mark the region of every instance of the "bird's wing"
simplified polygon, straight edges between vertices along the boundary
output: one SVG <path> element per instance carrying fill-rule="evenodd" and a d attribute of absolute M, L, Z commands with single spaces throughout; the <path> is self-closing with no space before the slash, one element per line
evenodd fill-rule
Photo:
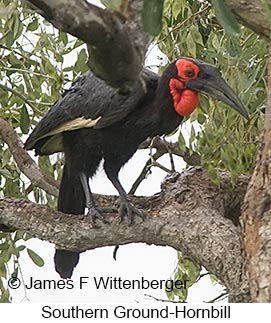
<path fill-rule="evenodd" d="M 78 79 L 58 100 L 38 124 L 25 143 L 25 149 L 35 149 L 37 154 L 50 154 L 58 151 L 62 151 L 62 133 L 65 131 L 70 131 L 82 128 L 102 128 L 107 127 L 126 117 L 131 111 L 144 104 L 144 100 L 149 99 L 153 96 L 159 79 L 158 75 L 148 70 L 144 69 L 140 77 L 126 93 L 120 91 L 109 86 L 102 80 L 96 77 L 92 72 L 88 72 Z"/>

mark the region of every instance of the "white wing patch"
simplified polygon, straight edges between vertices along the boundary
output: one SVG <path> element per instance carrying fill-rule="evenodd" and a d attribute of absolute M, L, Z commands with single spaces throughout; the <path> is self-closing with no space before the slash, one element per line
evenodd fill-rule
<path fill-rule="evenodd" d="M 75 119 L 63 123 L 49 132 L 45 135 L 46 137 L 49 136 L 64 132 L 65 131 L 70 131 L 79 129 L 84 128 L 89 128 L 94 127 L 101 118 L 101 116 L 96 119 L 92 120 L 93 119 L 85 119 L 85 117 L 79 117 Z"/>
<path fill-rule="evenodd" d="M 91 119 L 87 119 L 84 117 L 79 117 L 75 119 L 65 122 L 61 124 L 57 127 L 51 130 L 50 132 L 46 133 L 42 136 L 38 137 L 24 148 L 28 149 L 32 149 L 38 141 L 44 138 L 49 137 L 47 141 L 40 147 L 40 152 L 45 155 L 63 151 L 62 133 L 66 131 L 70 131 L 85 128 L 93 128 L 102 117 L 101 116 L 93 120 Z"/>

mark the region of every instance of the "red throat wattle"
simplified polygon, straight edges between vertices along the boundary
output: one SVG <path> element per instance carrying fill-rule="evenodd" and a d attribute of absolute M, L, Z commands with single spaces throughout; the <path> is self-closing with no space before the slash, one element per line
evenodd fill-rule
<path fill-rule="evenodd" d="M 179 80 L 175 79 L 171 79 L 169 84 L 170 90 L 173 100 L 174 108 L 177 113 L 182 116 L 187 116 L 189 115 L 195 110 L 199 103 L 198 93 L 189 89 L 184 88 L 182 83 Z"/>
<path fill-rule="evenodd" d="M 185 87 L 185 82 L 189 81 L 189 80 L 197 78 L 199 73 L 199 67 L 192 62 L 185 59 L 178 59 L 175 64 L 177 69 L 178 75 L 178 79 L 174 78 L 170 79 L 169 86 L 173 101 L 174 108 L 177 113 L 182 116 L 187 116 L 191 114 L 195 110 L 199 103 L 198 93 L 192 90 Z"/>

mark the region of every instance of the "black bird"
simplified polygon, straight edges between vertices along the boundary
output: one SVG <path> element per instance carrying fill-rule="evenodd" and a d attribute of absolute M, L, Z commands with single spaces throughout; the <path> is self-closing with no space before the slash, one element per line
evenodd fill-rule
<path fill-rule="evenodd" d="M 94 222 L 97 217 L 103 220 L 102 212 L 95 204 L 87 180 L 94 175 L 101 161 L 107 176 L 120 195 L 120 206 L 119 210 L 121 219 L 126 215 L 131 223 L 135 214 L 143 218 L 143 213 L 128 201 L 127 195 L 118 178 L 119 170 L 134 154 L 141 143 L 149 137 L 172 133 L 181 122 L 184 116 L 190 115 L 199 103 L 198 92 L 204 93 L 214 98 L 222 101 L 248 119 L 248 115 L 241 101 L 228 84 L 223 79 L 219 70 L 213 66 L 192 58 L 180 58 L 169 65 L 161 76 L 144 69 L 140 77 L 133 85 L 128 93 L 123 93 L 117 89 L 112 88 L 89 71 L 76 81 L 69 90 L 65 92 L 38 124 L 25 143 L 25 149 L 34 149 L 37 155 L 47 155 L 57 152 L 65 152 L 65 163 L 60 187 L 58 203 L 58 210 L 71 214 L 83 214 L 86 205 L 88 209 L 88 214 Z M 74 268 L 77 264 L 79 259 L 79 253 L 57 249 L 54 260 L 56 271 L 64 278 L 70 278 Z"/>

